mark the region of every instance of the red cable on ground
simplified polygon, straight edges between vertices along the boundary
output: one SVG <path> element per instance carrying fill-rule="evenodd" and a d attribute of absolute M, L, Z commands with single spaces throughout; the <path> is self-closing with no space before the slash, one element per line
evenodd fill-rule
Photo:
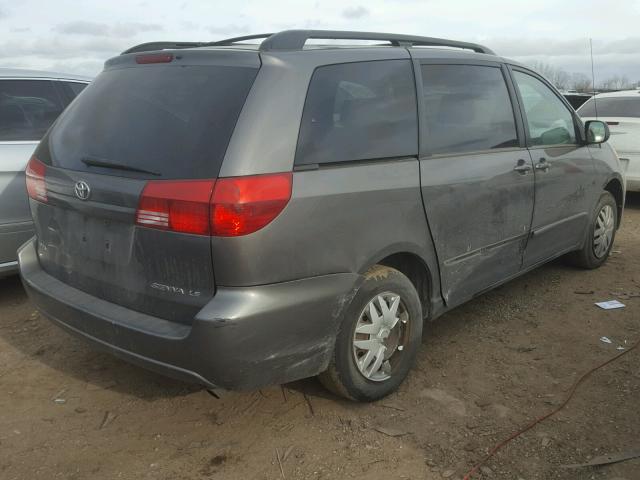
<path fill-rule="evenodd" d="M 593 373 L 597 370 L 611 363 L 640 346 L 640 340 L 630 348 L 618 354 L 601 364 L 584 373 L 573 385 L 567 397 L 560 406 L 548 413 L 534 420 L 491 449 L 489 453 L 464 476 L 462 480 L 470 480 L 473 475 L 492 457 L 501 449 L 510 442 L 531 429 L 543 421 L 554 415 L 563 409 L 573 397 L 579 386 Z"/>

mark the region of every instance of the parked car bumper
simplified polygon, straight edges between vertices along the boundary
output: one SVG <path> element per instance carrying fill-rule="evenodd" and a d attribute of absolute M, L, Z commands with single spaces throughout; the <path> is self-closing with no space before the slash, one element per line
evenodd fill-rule
<path fill-rule="evenodd" d="M 0 278 L 18 273 L 17 250 L 22 244 L 34 235 L 34 226 L 32 221 L 23 222 L 0 224 Z"/>
<path fill-rule="evenodd" d="M 17 259 L 16 261 L 12 261 L 0 263 L 0 278 L 10 276 L 18 273 L 19 269 Z"/>
<path fill-rule="evenodd" d="M 238 288 L 219 288 L 213 298 L 196 316 L 190 326 L 143 314 L 103 300 L 63 283 L 45 272 L 38 262 L 35 237 L 20 248 L 18 253 L 22 279 L 28 295 L 39 311 L 58 325 L 122 359 L 172 377 L 198 382 L 210 388 L 237 389 L 254 389 L 266 385 L 283 383 L 315 375 L 324 370 L 329 362 L 342 312 L 358 286 L 361 276 L 349 273 L 327 275 L 269 285 Z"/>
<path fill-rule="evenodd" d="M 629 153 L 619 152 L 618 154 L 623 167 L 624 174 L 626 179 L 626 191 L 640 192 L 640 154 L 636 153 Z"/>

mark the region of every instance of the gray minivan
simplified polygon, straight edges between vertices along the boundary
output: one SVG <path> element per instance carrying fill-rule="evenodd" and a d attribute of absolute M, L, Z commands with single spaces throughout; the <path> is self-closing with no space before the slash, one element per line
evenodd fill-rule
<path fill-rule="evenodd" d="M 8 68 L 0 68 L 0 277 L 18 273 L 17 249 L 27 240 L 33 236 L 34 232 L 25 185 L 24 170 L 37 145 L 47 130 L 63 110 L 84 88 L 90 80 L 86 77 L 48 72 Z"/>
<path fill-rule="evenodd" d="M 476 44 L 423 37 L 373 33 L 294 30 L 209 43 L 154 43 L 137 46 L 106 62 L 104 70 L 44 137 L 29 165 L 26 178 L 37 235 L 19 250 L 21 276 L 34 305 L 55 323 L 126 360 L 166 374 L 199 382 L 210 388 L 251 389 L 317 375 L 329 389 L 348 398 L 364 401 L 376 400 L 396 389 L 407 375 L 419 347 L 424 323 L 476 296 L 563 254 L 585 269 L 599 267 L 608 257 L 623 210 L 624 184 L 617 156 L 608 144 L 608 126 L 595 120 L 584 125 L 569 104 L 543 77 Z M 371 40 L 373 45 L 314 45 L 309 39 Z M 259 46 L 245 43 L 263 37 Z"/>

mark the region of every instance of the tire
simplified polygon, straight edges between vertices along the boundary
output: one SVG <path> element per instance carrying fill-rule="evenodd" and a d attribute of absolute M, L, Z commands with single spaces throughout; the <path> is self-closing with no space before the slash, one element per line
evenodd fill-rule
<path fill-rule="evenodd" d="M 581 250 L 573 252 L 569 258 L 572 264 L 578 267 L 588 269 L 594 269 L 600 267 L 608 258 L 614 243 L 618 219 L 618 208 L 615 199 L 611 193 L 605 190 L 602 194 L 594 210 L 591 222 L 587 231 L 583 246 Z M 596 230 L 602 230 L 603 226 L 607 233 L 606 237 L 608 242 L 606 246 L 597 243 L 596 236 Z"/>
<path fill-rule="evenodd" d="M 366 402 L 378 400 L 395 391 L 406 377 L 413 364 L 421 342 L 423 322 L 421 303 L 416 289 L 407 277 L 397 270 L 386 266 L 376 265 L 365 274 L 365 279 L 346 311 L 337 335 L 333 356 L 327 370 L 319 375 L 319 379 L 326 388 L 337 395 L 353 400 Z M 388 308 L 386 318 L 383 309 L 385 305 Z M 361 366 L 356 363 L 356 356 Z M 376 370 L 376 362 L 380 364 Z"/>

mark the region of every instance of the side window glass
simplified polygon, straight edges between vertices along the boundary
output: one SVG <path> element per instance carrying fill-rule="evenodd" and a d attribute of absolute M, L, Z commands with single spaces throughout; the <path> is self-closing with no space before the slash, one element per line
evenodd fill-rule
<path fill-rule="evenodd" d="M 417 106 L 413 73 L 409 60 L 389 60 L 340 64 L 320 67 L 314 72 L 309 86 L 301 123 L 295 162 L 297 164 L 318 164 L 347 161 L 417 155 L 418 145 L 417 122 Z"/>
<path fill-rule="evenodd" d="M 65 104 L 65 108 L 87 87 L 86 83 L 72 81 L 56 80 L 54 84 Z"/>
<path fill-rule="evenodd" d="M 546 84 L 531 75 L 515 71 L 514 77 L 521 96 L 528 126 L 531 144 L 535 146 L 548 145 L 576 144 L 576 136 L 574 120 L 571 112 Z"/>
<path fill-rule="evenodd" d="M 508 90 L 500 68 L 468 65 L 422 65 L 422 72 L 425 107 L 425 126 L 427 130 L 428 151 L 433 154 L 459 153 L 502 148 L 515 147 L 519 146 L 514 114 Z"/>
<path fill-rule="evenodd" d="M 66 87 L 70 97 L 74 98 L 78 95 L 86 88 L 87 84 L 79 82 L 63 82 L 63 83 Z"/>
<path fill-rule="evenodd" d="M 63 105 L 51 81 L 45 80 L 0 80 L 0 141 L 38 141 L 63 110 Z"/>

